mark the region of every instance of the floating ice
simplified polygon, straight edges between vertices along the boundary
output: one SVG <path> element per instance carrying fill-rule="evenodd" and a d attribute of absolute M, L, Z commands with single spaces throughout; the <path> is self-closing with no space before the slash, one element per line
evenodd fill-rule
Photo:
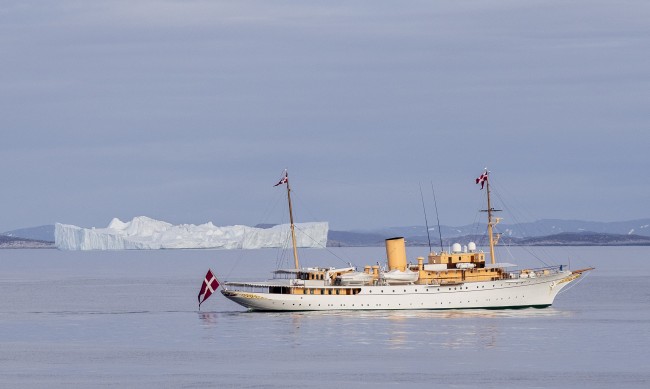
<path fill-rule="evenodd" d="M 106 228 L 86 228 L 56 223 L 55 228 L 55 246 L 62 250 L 114 250 L 137 249 L 192 249 L 199 248 L 222 249 L 249 249 L 285 247 L 290 244 L 290 228 L 288 224 L 278 225 L 267 229 L 250 227 L 241 225 L 218 227 L 209 222 L 201 225 L 186 224 L 176 225 L 142 216 L 133 218 L 130 222 L 123 222 L 115 217 Z M 324 248 L 327 241 L 328 222 L 317 222 L 315 223 L 299 223 L 295 225 L 297 246 Z"/>

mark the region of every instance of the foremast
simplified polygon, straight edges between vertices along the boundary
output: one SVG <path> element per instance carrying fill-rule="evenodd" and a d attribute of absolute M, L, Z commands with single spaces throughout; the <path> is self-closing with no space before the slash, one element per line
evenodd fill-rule
<path fill-rule="evenodd" d="M 299 263 L 299 259 L 297 249 L 296 237 L 295 232 L 295 228 L 292 210 L 291 193 L 288 177 L 288 173 L 286 169 L 285 169 L 281 180 L 275 186 L 286 184 L 289 211 L 290 221 L 290 227 L 292 240 L 293 252 L 294 261 L 295 269 L 300 269 Z"/>

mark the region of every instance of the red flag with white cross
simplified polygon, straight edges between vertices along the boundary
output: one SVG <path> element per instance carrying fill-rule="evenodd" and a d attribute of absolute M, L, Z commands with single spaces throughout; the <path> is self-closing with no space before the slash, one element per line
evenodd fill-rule
<path fill-rule="evenodd" d="M 288 183 L 288 176 L 287 169 L 285 169 L 283 173 L 283 175 L 281 179 L 278 183 L 274 185 L 274 187 L 283 184 Z"/>
<path fill-rule="evenodd" d="M 476 184 L 481 184 L 481 189 L 485 188 L 484 187 L 485 182 L 488 180 L 488 171 L 486 170 L 480 177 L 476 178 Z"/>
<path fill-rule="evenodd" d="M 219 287 L 219 283 L 217 279 L 212 272 L 210 268 L 206 275 L 198 295 L 199 309 L 201 304 L 210 297 L 211 294 Z"/>

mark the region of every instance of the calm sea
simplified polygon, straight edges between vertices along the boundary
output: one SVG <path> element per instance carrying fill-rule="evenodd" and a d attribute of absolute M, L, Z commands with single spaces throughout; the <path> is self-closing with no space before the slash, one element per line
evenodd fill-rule
<path fill-rule="evenodd" d="M 65 252 L 54 250 L 0 250 L 0 388 L 110 387 L 237 388 L 297 387 L 324 388 L 366 387 L 531 388 L 650 388 L 650 247 L 567 248 L 557 247 L 530 253 L 527 248 L 513 248 L 502 252 L 501 262 L 512 262 L 521 257 L 526 266 L 540 266 L 536 256 L 551 264 L 570 263 L 572 268 L 594 266 L 598 269 L 558 296 L 553 306 L 546 309 L 389 312 L 269 313 L 247 312 L 217 293 L 198 310 L 196 297 L 205 272 L 210 266 L 221 279 L 263 279 L 287 259 L 274 250 L 228 251 L 171 251 Z M 383 247 L 301 251 L 303 266 L 335 266 L 372 264 L 385 258 Z M 426 253 L 426 249 L 408 248 L 409 259 Z"/>

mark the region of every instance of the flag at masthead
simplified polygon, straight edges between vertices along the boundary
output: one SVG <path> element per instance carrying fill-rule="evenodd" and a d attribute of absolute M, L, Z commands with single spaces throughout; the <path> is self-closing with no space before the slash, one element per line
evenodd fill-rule
<path fill-rule="evenodd" d="M 278 186 L 282 184 L 288 183 L 288 174 L 286 169 L 285 168 L 283 175 L 283 176 L 280 181 L 276 184 L 273 186 Z"/>
<path fill-rule="evenodd" d="M 488 180 L 488 172 L 486 169 L 485 171 L 480 177 L 476 178 L 476 184 L 481 184 L 481 189 L 485 188 L 484 187 L 485 182 Z"/>

